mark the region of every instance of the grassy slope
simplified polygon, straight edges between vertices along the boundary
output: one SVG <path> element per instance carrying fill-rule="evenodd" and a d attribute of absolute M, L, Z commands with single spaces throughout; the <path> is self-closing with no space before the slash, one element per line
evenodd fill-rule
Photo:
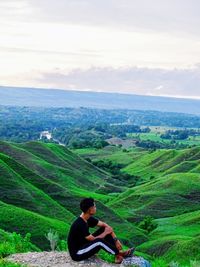
<path fill-rule="evenodd" d="M 50 217 L 59 219 L 64 221 L 68 221 L 73 218 L 73 214 L 68 211 L 58 203 L 46 194 L 41 190 L 25 180 L 17 173 L 11 169 L 9 165 L 7 165 L 4 161 L 0 160 L 0 164 L 1 174 L 4 179 L 0 179 L 0 184 L 1 188 L 0 195 L 0 200 L 4 201 L 4 202 L 36 212 L 42 215 Z M 0 154 L 0 158 L 5 160 L 7 157 L 4 155 Z"/>
<path fill-rule="evenodd" d="M 98 212 L 97 216 L 111 224 L 115 227 L 116 231 L 123 240 L 128 240 L 137 244 L 146 240 L 145 234 L 136 227 L 133 228 L 131 224 L 123 219 L 110 208 L 106 208 L 105 203 L 114 197 L 104 194 L 98 193 L 99 187 L 103 186 L 112 190 L 116 190 L 115 182 L 110 175 L 96 168 L 65 148 L 54 144 L 46 144 L 34 142 L 25 144 L 13 144 L 4 142 L 0 142 L 0 161 L 1 174 L 0 179 L 1 187 L 0 200 L 7 203 L 15 205 L 46 217 L 46 218 L 59 219 L 60 223 L 66 222 L 69 223 L 81 212 L 78 207 L 81 198 L 87 196 L 93 196 L 97 201 Z M 121 226 L 129 231 L 121 234 Z M 0 222 L 0 227 L 4 229 L 5 225 Z M 29 228 L 25 227 L 24 231 L 31 231 Z M 137 236 L 137 241 L 134 240 Z"/>
<path fill-rule="evenodd" d="M 191 259 L 200 259 L 199 247 L 200 243 L 200 210 L 197 211 L 169 218 L 157 219 L 158 227 L 151 233 L 150 237 L 150 241 L 143 244 L 138 247 L 139 250 L 146 253 L 153 254 L 159 256 L 165 255 L 165 258 L 169 261 L 176 260 L 182 263 L 188 262 L 190 258 Z"/>
<path fill-rule="evenodd" d="M 60 157 L 49 148 L 50 145 L 46 145 L 41 143 L 33 142 L 22 145 L 10 144 L 4 142 L 0 144 L 0 148 L 7 154 L 28 168 L 32 170 L 38 174 L 44 176 L 44 177 L 58 182 L 64 186 L 72 187 L 76 185 L 82 185 L 85 189 L 89 184 L 91 188 L 96 188 L 99 182 L 104 182 L 108 177 L 103 173 L 96 171 L 95 173 L 94 169 L 88 167 L 89 165 L 75 155 L 72 157 L 69 152 L 65 157 L 65 161 Z M 84 184 L 82 184 L 82 179 L 86 180 Z M 55 147 L 57 145 L 51 145 Z M 63 173 L 65 177 L 63 179 Z M 66 178 L 69 177 L 69 179 Z"/>
<path fill-rule="evenodd" d="M 128 240 L 136 244 L 146 241 L 137 248 L 141 251 L 150 254 L 163 255 L 169 260 L 182 258 L 184 260 L 198 258 L 199 250 L 199 227 L 200 215 L 199 211 L 200 189 L 200 178 L 199 171 L 200 147 L 182 150 L 158 150 L 154 152 L 137 151 L 123 152 L 118 147 L 106 150 L 79 150 L 78 153 L 94 159 L 100 159 L 105 158 L 124 165 L 124 171 L 134 175 L 139 175 L 142 181 L 147 183 L 128 189 L 124 192 L 115 196 L 98 192 L 99 187 L 109 188 L 109 193 L 118 189 L 117 181 L 111 178 L 109 174 L 94 167 L 63 147 L 51 144 L 44 144 L 33 142 L 21 145 L 0 143 L 0 155 L 1 165 L 7 173 L 7 177 L 17 177 L 15 182 L 19 188 L 21 183 L 26 185 L 23 190 L 31 191 L 30 198 L 37 201 L 38 197 L 43 197 L 45 201 L 50 201 L 51 205 L 57 205 L 58 212 L 62 217 L 62 212 L 66 211 L 66 216 L 73 217 L 79 213 L 78 206 L 81 197 L 92 195 L 97 199 L 98 214 L 101 219 L 107 221 L 114 226 L 118 235 L 124 240 Z M 158 226 L 149 236 L 148 242 L 144 234 L 125 219 L 136 221 L 147 215 L 157 218 Z M 4 212 L 10 216 L 11 212 L 10 207 L 20 209 L 13 206 L 4 204 Z M 51 221 L 56 219 L 46 217 L 32 212 L 21 209 L 22 214 L 24 211 L 41 217 Z M 6 229 L 4 223 L 3 228 L 0 222 L 0 228 Z M 63 224 L 62 220 L 56 222 Z M 127 231 L 121 231 L 122 227 Z M 67 230 L 69 225 L 65 224 Z M 88 190 L 90 185 L 92 190 Z M 39 213 L 45 215 L 43 211 Z M 190 250 L 190 255 L 186 253 Z"/>
<path fill-rule="evenodd" d="M 189 148 L 191 149 L 177 150 L 157 150 L 154 152 L 149 152 L 131 164 L 124 168 L 124 171 L 132 175 L 136 175 L 141 176 L 141 180 L 147 181 L 153 176 L 157 176 L 171 173 L 182 172 L 196 172 L 195 169 L 199 166 L 200 160 L 200 147 Z"/>
<path fill-rule="evenodd" d="M 28 211 L 24 209 L 16 207 L 12 205 L 4 203 L 0 201 L 0 216 L 1 220 L 0 225 L 3 230 L 10 232 L 18 232 L 24 235 L 28 232 L 32 234 L 32 242 L 36 244 L 40 248 L 48 249 L 49 245 L 47 240 L 45 236 L 49 231 L 51 229 L 55 229 L 59 234 L 61 239 L 65 239 L 69 226 L 68 224 L 58 220 L 39 215 L 33 212 Z"/>
<path fill-rule="evenodd" d="M 141 219 L 147 215 L 153 216 L 155 218 L 168 217 L 173 216 L 187 212 L 194 211 L 199 209 L 200 193 L 200 175 L 193 173 L 180 173 L 178 174 L 171 174 L 154 180 L 142 185 L 129 189 L 123 193 L 117 198 L 109 203 L 109 206 L 115 209 L 118 207 L 118 211 L 120 215 L 132 221 L 136 221 Z"/>
<path fill-rule="evenodd" d="M 109 202 L 107 205 L 117 211 L 119 215 L 131 221 L 141 220 L 145 216 L 150 215 L 157 218 L 158 228 L 149 236 L 149 240 L 138 247 L 139 250 L 152 255 L 154 254 L 158 256 L 164 255 L 169 260 L 177 259 L 178 260 L 182 259 L 184 260 L 198 258 L 199 251 L 199 237 L 200 233 L 199 229 L 200 216 L 199 218 L 200 184 L 200 147 L 181 150 L 157 150 L 154 152 L 143 151 L 135 154 L 130 164 L 130 158 L 128 153 L 124 153 L 118 148 L 112 148 L 112 153 L 105 150 L 99 150 L 81 149 L 77 151 L 81 156 L 88 157 L 94 160 L 104 158 L 115 161 L 119 154 L 119 163 L 124 162 L 124 167 L 123 171 L 133 175 L 141 176 L 140 180 L 143 184 L 133 188 L 128 189 Z M 192 251 L 188 249 L 191 247 Z M 184 258 L 181 253 L 185 255 Z"/>
<path fill-rule="evenodd" d="M 140 156 L 147 152 L 140 148 L 132 148 L 128 150 L 124 150 L 115 146 L 108 146 L 101 149 L 90 148 L 80 149 L 75 149 L 74 152 L 85 158 L 89 158 L 92 160 L 99 160 L 106 159 L 110 160 L 114 163 L 124 165 L 122 166 L 126 166 L 130 164 L 135 160 L 140 158 Z"/>
<path fill-rule="evenodd" d="M 130 189 L 123 193 L 113 200 L 109 201 L 109 206 L 117 210 L 120 215 L 132 221 L 140 220 L 147 215 L 152 215 L 159 226 L 149 235 L 149 240 L 138 247 L 138 250 L 156 256 L 164 256 L 168 261 L 177 260 L 183 264 L 189 261 L 189 259 L 200 259 L 200 229 L 200 208 L 199 204 L 200 198 L 200 175 L 199 171 L 200 155 L 200 146 L 195 148 L 180 150 L 158 150 L 154 152 L 148 153 L 125 168 L 124 170 L 130 174 L 140 175 L 142 180 L 147 182 L 146 183 Z"/>

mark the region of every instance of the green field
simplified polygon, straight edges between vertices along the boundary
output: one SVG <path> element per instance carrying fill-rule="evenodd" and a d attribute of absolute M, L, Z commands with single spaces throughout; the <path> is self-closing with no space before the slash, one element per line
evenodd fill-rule
<path fill-rule="evenodd" d="M 71 151 L 62 146 L 37 142 L 19 144 L 0 142 L 0 229 L 10 232 L 16 231 L 23 235 L 29 231 L 32 235 L 31 241 L 41 249 L 49 249 L 49 245 L 44 235 L 51 229 L 58 231 L 60 238 L 65 240 L 70 224 L 79 213 L 79 202 L 82 197 L 91 196 L 96 199 L 98 212 L 96 216 L 112 225 L 120 239 L 127 245 L 136 245 L 138 254 L 146 255 L 150 257 L 162 258 L 166 262 L 176 261 L 188 267 L 190 260 L 200 260 L 200 179 L 200 146 L 180 150 L 172 149 L 163 149 L 152 151 L 142 149 L 136 147 L 126 150 L 119 147 L 109 146 L 102 149 L 80 149 Z M 139 177 L 136 186 L 132 186 L 124 179 L 119 182 L 111 173 L 94 166 L 88 159 L 95 161 L 104 159 L 120 165 L 122 173 Z M 138 226 L 147 216 L 151 216 L 156 225 L 155 229 L 149 232 Z"/>
<path fill-rule="evenodd" d="M 148 235 L 149 240 L 138 246 L 138 251 L 159 257 L 161 257 L 168 262 L 173 261 L 177 261 L 183 264 L 189 264 L 190 259 L 200 260 L 199 238 L 200 232 L 200 216 L 199 218 L 200 207 L 199 203 L 200 199 L 200 147 L 195 147 L 180 150 L 172 149 L 165 149 L 153 151 L 131 149 L 125 152 L 124 161 L 124 167 L 120 170 L 131 175 L 135 175 L 140 177 L 138 186 L 128 188 L 106 204 L 118 213 L 123 218 L 136 225 L 147 216 L 151 216 L 158 225 L 157 228 Z M 89 157 L 93 160 L 101 158 L 100 155 L 105 158 L 114 161 L 122 156 L 123 150 L 116 147 L 111 149 L 112 153 L 106 153 L 106 149 L 100 150 L 78 150 L 77 152 L 84 157 Z M 135 154 L 132 159 L 132 164 L 127 158 L 131 153 Z"/>
<path fill-rule="evenodd" d="M 171 130 L 175 131 L 176 130 L 184 130 L 184 128 L 178 127 L 180 128 L 174 127 L 156 126 L 150 126 L 151 132 L 147 133 L 135 133 L 127 134 L 128 137 L 131 138 L 138 140 L 145 141 L 150 141 L 163 143 L 170 144 L 172 140 L 168 139 L 165 139 L 161 137 L 161 134 L 164 134 L 166 131 Z M 200 132 L 199 135 L 193 136 L 189 136 L 187 139 L 183 140 L 175 139 L 175 140 L 177 144 L 181 144 L 189 146 L 199 146 L 200 144 Z M 198 130 L 197 128 L 193 128 L 191 129 Z M 190 129 L 189 127 L 188 129 Z"/>
<path fill-rule="evenodd" d="M 59 230 L 61 239 L 66 239 L 69 226 L 74 218 L 80 214 L 79 205 L 80 199 L 87 196 L 91 196 L 96 199 L 98 208 L 98 216 L 104 218 L 116 228 L 116 231 L 122 239 L 131 244 L 134 236 L 137 236 L 137 245 L 147 239 L 146 235 L 136 227 L 132 227 L 131 223 L 126 221 L 105 204 L 113 198 L 112 193 L 123 190 L 117 185 L 118 183 L 110 174 L 97 168 L 70 151 L 64 147 L 53 144 L 45 144 L 37 142 L 33 142 L 22 144 L 13 144 L 5 142 L 0 142 L 0 186 L 1 184 L 0 199 L 1 203 L 0 208 L 1 215 L 0 228 L 10 232 L 15 231 L 24 234 L 29 231 L 32 235 L 32 241 L 41 248 L 47 249 L 49 245 L 45 239 L 44 235 L 51 229 Z M 120 230 L 122 224 L 129 232 L 122 233 Z"/>
<path fill-rule="evenodd" d="M 126 166 L 133 162 L 136 159 L 142 157 L 140 156 L 146 153 L 146 151 L 141 148 L 137 147 L 131 148 L 127 150 L 127 149 L 124 150 L 116 146 L 108 146 L 101 149 L 90 148 L 80 149 L 74 149 L 73 152 L 83 157 L 84 158 L 89 158 L 92 160 L 100 160 L 105 159 L 110 160 L 114 163 L 119 164 Z"/>

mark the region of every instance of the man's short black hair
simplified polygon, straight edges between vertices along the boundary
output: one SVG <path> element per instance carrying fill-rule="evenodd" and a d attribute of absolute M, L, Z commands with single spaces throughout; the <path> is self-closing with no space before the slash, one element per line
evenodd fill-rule
<path fill-rule="evenodd" d="M 87 212 L 87 211 L 89 208 L 94 206 L 94 199 L 90 197 L 91 198 L 85 198 L 81 200 L 80 204 L 80 208 L 84 213 Z"/>

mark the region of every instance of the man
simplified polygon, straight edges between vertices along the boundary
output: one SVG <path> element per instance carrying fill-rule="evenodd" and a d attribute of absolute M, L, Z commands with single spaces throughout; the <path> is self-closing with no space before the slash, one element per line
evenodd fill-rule
<path fill-rule="evenodd" d="M 87 259 L 97 253 L 101 249 L 102 249 L 111 254 L 115 255 L 115 263 L 121 263 L 124 257 L 128 257 L 132 255 L 134 249 L 132 248 L 126 251 L 121 251 L 122 245 L 109 225 L 97 219 L 93 216 L 96 212 L 96 206 L 93 198 L 84 198 L 80 203 L 80 208 L 82 211 L 81 215 L 74 221 L 70 229 L 68 237 L 68 246 L 69 252 L 73 260 L 78 261 L 82 260 Z M 90 234 L 89 229 L 90 227 L 98 226 L 100 228 L 92 234 Z"/>

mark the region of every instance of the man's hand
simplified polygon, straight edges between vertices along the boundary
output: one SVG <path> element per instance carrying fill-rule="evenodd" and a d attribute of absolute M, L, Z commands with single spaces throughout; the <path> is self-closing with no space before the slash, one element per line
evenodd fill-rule
<path fill-rule="evenodd" d="M 121 242 L 117 239 L 115 242 L 116 247 L 118 250 L 122 250 L 122 246 Z"/>

